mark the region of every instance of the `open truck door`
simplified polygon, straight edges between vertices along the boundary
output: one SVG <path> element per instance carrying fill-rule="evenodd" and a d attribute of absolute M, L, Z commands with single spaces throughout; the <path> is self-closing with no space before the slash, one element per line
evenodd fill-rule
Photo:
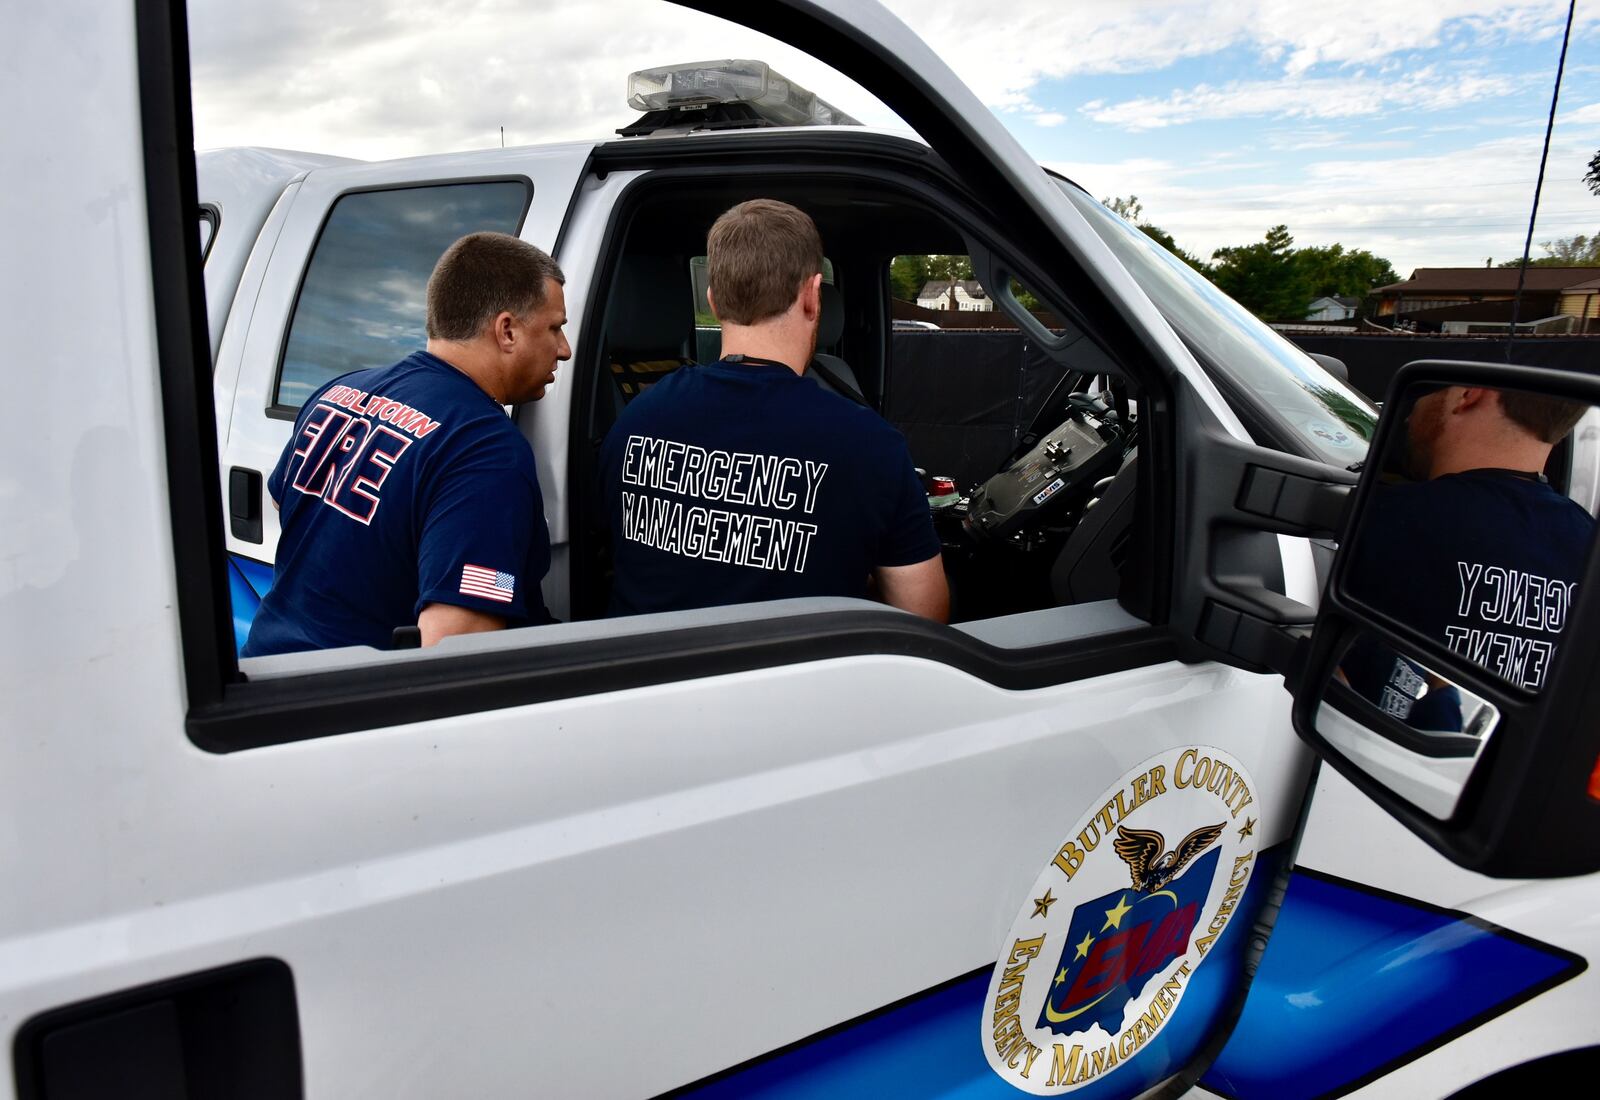
<path fill-rule="evenodd" d="M 266 1095 L 650 1095 L 673 1089 L 744 1092 L 761 1080 L 914 1095 L 958 1087 L 1123 1097 L 1195 1080 L 1227 1036 L 1269 927 L 1312 776 L 1313 756 L 1293 735 L 1280 674 L 1298 664 L 1313 611 L 1283 592 L 1279 535 L 1338 531 L 1349 475 L 1253 444 L 1209 377 L 1071 204 L 934 53 L 876 3 L 692 4 L 804 48 L 871 90 L 922 134 L 974 201 L 1003 212 L 1006 238 L 1031 242 L 1027 256 L 990 259 L 991 280 L 1013 274 L 1070 310 L 1092 343 L 1141 393 L 1141 603 L 1050 607 L 1027 621 L 958 631 L 858 601 L 800 601 L 513 631 L 404 654 L 323 654 L 243 667 L 233 653 L 209 349 L 192 213 L 196 205 L 183 6 L 163 0 L 51 14 L 40 30 L 89 26 L 104 50 L 57 51 L 51 65 L 24 62 L 35 96 L 82 107 L 96 135 L 140 135 L 63 155 L 48 119 L 26 121 L 21 143 L 41 150 L 40 200 L 18 261 L 68 252 L 116 274 L 117 309 L 133 328 L 67 354 L 45 338 L 75 318 L 78 289 L 41 280 L 15 300 L 22 351 L 44 367 L 18 380 L 22 400 L 74 389 L 75 420 L 21 435 L 9 518 L 47 511 L 75 467 L 94 473 L 119 454 L 118 491 L 168 507 L 119 509 L 114 530 L 87 507 L 75 532 L 45 523 L 27 534 L 25 554 L 70 560 L 74 545 L 132 545 L 121 565 L 10 601 L 6 636 L 57 644 L 9 647 L 8 724 L 33 735 L 9 742 L 3 794 L 30 832 L 88 848 L 70 861 L 57 844 L 12 845 L 15 880 L 51 884 L 0 918 L 0 1011 L 17 1022 L 18 1087 L 50 1096 L 76 1067 L 96 1066 L 114 1089 L 119 1065 Z M 97 605 L 107 630 L 85 637 L 39 631 Z M 109 196 L 119 216 L 93 225 L 67 215 Z M 568 302 L 582 302 L 596 273 L 573 261 Z M 300 1071 L 260 1076 L 263 1056 Z"/>

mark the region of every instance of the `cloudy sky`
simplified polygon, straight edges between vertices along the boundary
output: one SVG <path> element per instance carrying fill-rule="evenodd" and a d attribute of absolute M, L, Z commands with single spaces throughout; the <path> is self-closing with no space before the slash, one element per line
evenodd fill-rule
<path fill-rule="evenodd" d="M 889 6 L 943 56 L 1034 156 L 1101 196 L 1138 195 L 1148 217 L 1194 253 L 1260 239 L 1269 226 L 1286 222 L 1299 245 L 1339 243 L 1385 255 L 1403 275 L 1418 266 L 1479 265 L 1520 255 L 1566 10 L 1565 0 L 1437 0 L 1389 5 L 1350 1 L 1235 0 L 1208 4 L 1136 0 L 1017 0 L 988 10 L 970 0 L 889 0 Z M 499 145 L 502 125 L 508 145 L 603 136 L 636 117 L 624 102 L 626 75 L 650 65 L 732 56 L 761 58 L 870 125 L 897 127 L 898 120 L 859 86 L 784 44 L 658 0 L 275 0 L 271 4 L 189 0 L 197 146 L 268 145 L 371 159 Z M 1580 181 L 1600 143 L 1600 1 L 1579 3 L 1535 239 L 1600 232 L 1600 202 Z"/>

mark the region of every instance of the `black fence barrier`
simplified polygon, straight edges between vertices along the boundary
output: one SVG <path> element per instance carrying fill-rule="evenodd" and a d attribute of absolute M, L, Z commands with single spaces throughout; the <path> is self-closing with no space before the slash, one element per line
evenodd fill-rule
<path fill-rule="evenodd" d="M 1015 447 L 1050 392 L 1068 370 L 1103 371 L 1107 361 L 1088 339 L 1081 339 L 1068 350 L 1065 364 L 1050 359 L 1021 331 L 937 331 L 893 333 L 891 358 L 884 389 L 883 414 L 906 436 L 914 460 L 931 475 L 952 477 L 964 489 L 990 478 Z"/>
<path fill-rule="evenodd" d="M 1382 400 L 1391 377 L 1406 363 L 1428 359 L 1506 362 L 1506 341 L 1502 338 L 1360 335 L 1338 335 L 1285 333 L 1286 337 L 1305 351 L 1330 355 L 1346 363 L 1352 385 L 1374 401 Z M 1600 372 L 1600 339 L 1593 336 L 1538 336 L 1517 338 L 1509 361 L 1521 365 L 1558 368 L 1592 374 Z"/>

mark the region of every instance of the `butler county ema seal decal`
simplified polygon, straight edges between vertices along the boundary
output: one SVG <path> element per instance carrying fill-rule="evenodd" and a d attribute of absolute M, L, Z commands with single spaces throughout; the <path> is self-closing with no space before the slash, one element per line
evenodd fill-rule
<path fill-rule="evenodd" d="M 1169 750 L 1138 765 L 1086 812 L 1035 883 L 1011 929 L 989 985 L 982 1025 L 982 1042 L 991 1068 L 1014 1086 L 1038 1095 L 1059 1095 L 1095 1081 L 1136 1057 L 1178 1012 L 1186 988 L 1229 921 L 1249 882 L 1257 853 L 1254 784 L 1235 760 L 1214 748 L 1193 746 Z"/>

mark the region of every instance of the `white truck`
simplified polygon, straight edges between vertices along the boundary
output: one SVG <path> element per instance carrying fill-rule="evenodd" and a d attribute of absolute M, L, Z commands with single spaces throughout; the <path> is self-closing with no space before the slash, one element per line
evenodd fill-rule
<path fill-rule="evenodd" d="M 1376 418 L 1371 405 L 1072 184 L 1045 174 L 924 44 L 874 2 L 691 3 L 808 49 L 880 96 L 921 138 L 843 126 L 751 126 L 767 76 L 756 66 L 641 81 L 639 104 L 683 132 L 372 163 L 255 150 L 193 157 L 182 0 L 72 1 L 5 17 L 23 36 L 7 81 L 18 160 L 35 168 L 8 188 L 5 310 L 23 368 L 5 459 L 3 849 L 13 888 L 0 912 L 0 1017 L 12 1039 L 14 1096 L 1012 1095 L 1416 1096 L 1594 1063 L 1595 1029 L 1595 806 L 1543 780 L 1573 768 L 1517 746 L 1597 755 L 1568 675 L 1531 703 L 1443 667 L 1499 705 L 1505 722 L 1442 818 L 1422 811 L 1352 744 L 1394 750 L 1378 731 L 1331 745 L 1314 719 L 1339 629 L 1386 629 L 1332 592 L 1314 611 Z M 863 600 L 808 600 L 606 620 L 607 557 L 593 489 L 595 450 L 617 409 L 659 374 L 697 356 L 694 266 L 715 213 L 756 194 L 795 200 L 820 224 L 839 308 L 821 342 L 928 466 L 971 451 L 960 381 L 929 368 L 895 335 L 887 269 L 894 256 L 963 253 L 1030 350 L 1028 415 L 939 518 L 961 621 L 941 627 Z M 425 651 L 355 650 L 238 660 L 238 634 L 270 573 L 277 523 L 261 492 L 304 395 L 334 374 L 399 358 L 420 333 L 419 287 L 445 243 L 475 228 L 505 229 L 550 250 L 565 268 L 573 357 L 544 401 L 511 411 L 538 459 L 555 560 L 543 594 L 563 624 L 451 640 Z M 1536 854 L 1507 821 L 1542 788 L 1567 839 Z M 1580 384 L 1507 367 L 1493 379 L 1560 390 Z M 1596 626 L 1579 606 L 1567 631 L 1581 657 Z M 796 91 L 781 109 L 840 122 Z"/>

